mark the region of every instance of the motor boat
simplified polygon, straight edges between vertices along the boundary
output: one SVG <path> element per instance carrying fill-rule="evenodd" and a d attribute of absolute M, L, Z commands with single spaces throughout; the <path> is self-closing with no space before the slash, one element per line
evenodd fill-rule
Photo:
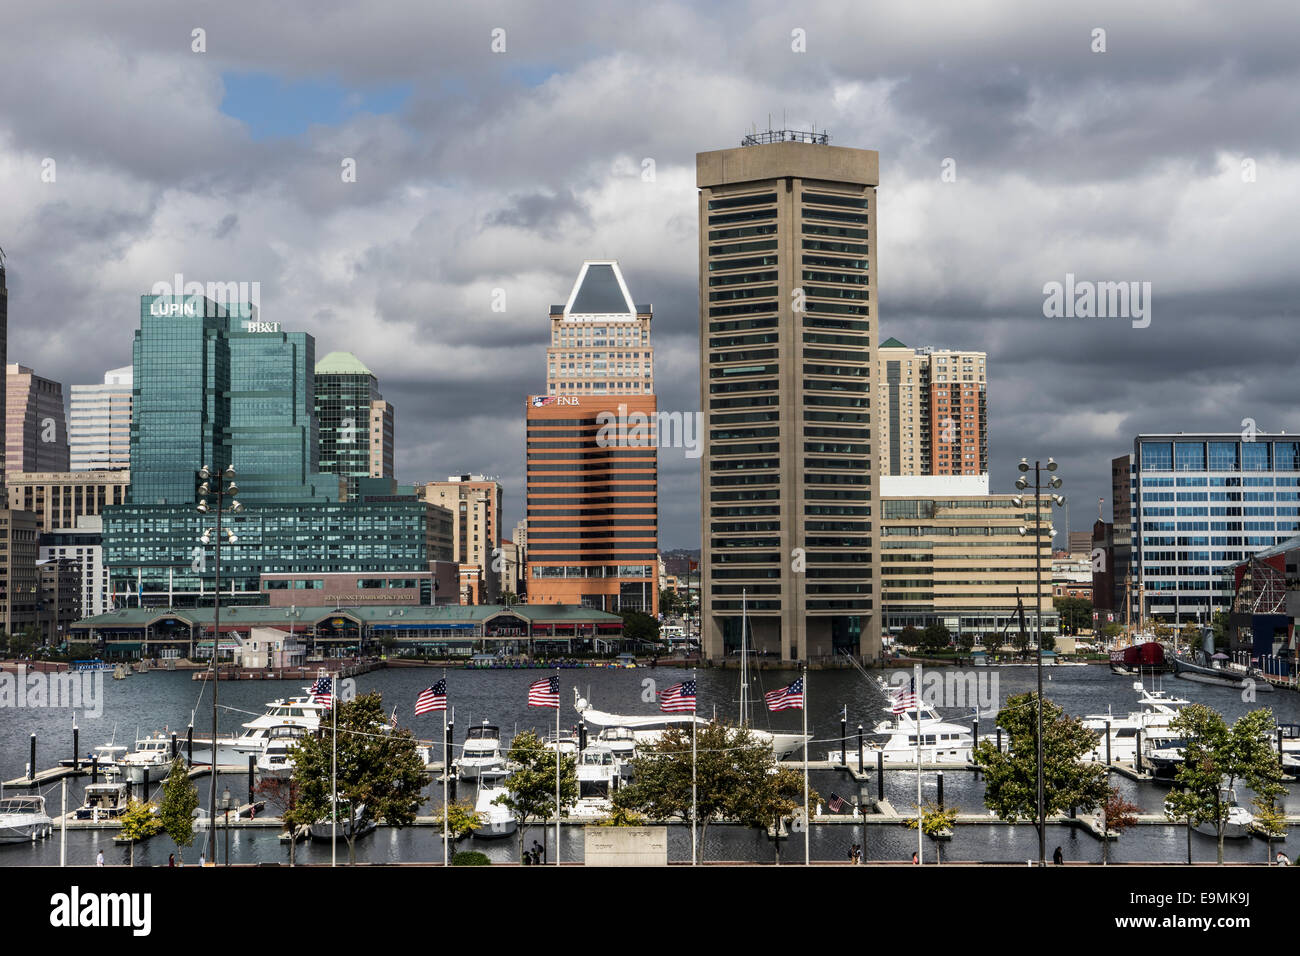
<path fill-rule="evenodd" d="M 238 735 L 219 735 L 217 745 L 217 766 L 246 767 L 250 756 L 255 759 L 263 754 L 270 739 L 270 729 L 290 725 L 301 727 L 306 733 L 313 734 L 318 731 L 326 706 L 315 702 L 309 695 L 276 700 L 268 704 L 266 712 L 252 721 L 243 724 L 244 732 Z M 193 765 L 208 765 L 212 763 L 212 736 L 195 733 L 193 740 Z"/>
<path fill-rule="evenodd" d="M 44 796 L 39 795 L 21 795 L 17 796 L 0 797 L 0 844 L 32 842 L 50 836 L 52 829 L 52 821 L 46 812 Z"/>
<path fill-rule="evenodd" d="M 1169 727 L 1182 708 L 1189 704 L 1188 700 L 1172 696 L 1163 690 L 1148 689 L 1139 681 L 1132 686 L 1139 692 L 1138 710 L 1120 717 L 1112 713 L 1087 715 L 1080 720 L 1084 727 L 1098 734 L 1098 743 L 1083 759 L 1090 761 L 1104 761 L 1108 753 L 1112 761 L 1135 762 L 1140 738 L 1144 759 L 1149 753 L 1178 742 L 1181 736 Z M 1109 733 L 1109 752 L 1107 748 L 1107 733 Z"/>
<path fill-rule="evenodd" d="M 292 775 L 293 769 L 292 752 L 307 733 L 303 727 L 295 724 L 281 724 L 268 729 L 265 749 L 255 760 L 255 770 L 258 778 L 288 780 Z"/>
<path fill-rule="evenodd" d="M 170 741 L 164 734 L 156 735 L 136 740 L 136 749 L 122 756 L 117 764 L 124 779 L 133 784 L 143 783 L 147 774 L 151 783 L 157 783 L 164 779 L 170 771 L 172 761 Z"/>
<path fill-rule="evenodd" d="M 1220 792 L 1221 800 L 1227 807 L 1227 816 L 1224 826 L 1224 837 L 1232 840 L 1250 836 L 1255 820 L 1254 816 L 1245 808 L 1238 805 L 1234 789 L 1224 787 Z M 1197 832 L 1209 836 L 1218 837 L 1218 832 L 1213 821 L 1207 821 L 1193 827 Z"/>
<path fill-rule="evenodd" d="M 571 816 L 603 819 L 612 809 L 612 796 L 617 791 L 622 775 L 622 763 L 608 745 L 592 742 L 580 753 L 576 769 L 578 792 L 577 801 L 571 812 Z"/>
<path fill-rule="evenodd" d="M 636 745 L 636 739 L 635 734 L 631 728 L 619 726 L 601 728 L 594 742 L 608 748 L 614 755 L 616 760 L 624 764 L 629 763 L 635 755 Z"/>
<path fill-rule="evenodd" d="M 503 768 L 506 761 L 501 752 L 500 728 L 484 720 L 481 725 L 469 727 L 460 758 L 455 761 L 458 777 L 462 780 L 476 780 L 484 770 L 493 770 Z"/>
<path fill-rule="evenodd" d="M 877 759 L 882 760 L 884 766 L 900 768 L 914 767 L 917 761 L 918 735 L 921 761 L 925 765 L 941 764 L 963 766 L 970 762 L 975 741 L 970 729 L 962 725 L 944 720 L 932 706 L 918 701 L 918 706 L 904 713 L 894 714 L 893 719 L 877 723 L 872 732 L 875 736 L 883 736 L 886 740 L 864 744 L 864 760 L 873 766 Z M 839 762 L 840 750 L 836 747 L 827 758 Z M 892 709 L 886 706 L 885 711 L 892 713 Z"/>
<path fill-rule="evenodd" d="M 128 795 L 129 789 L 127 784 L 123 782 L 89 784 L 86 788 L 83 805 L 75 811 L 76 819 L 97 821 L 115 819 L 125 810 L 129 799 Z"/>
<path fill-rule="evenodd" d="M 508 773 L 503 769 L 483 770 L 479 776 L 479 785 L 476 797 L 475 810 L 481 823 L 471 831 L 473 837 L 481 839 L 497 839 L 511 836 L 517 832 L 517 820 L 509 808 L 495 801 L 509 793 L 500 780 Z"/>
<path fill-rule="evenodd" d="M 336 831 L 339 838 L 347 839 L 355 832 L 356 837 L 363 836 L 376 829 L 376 822 L 367 816 L 365 803 L 357 804 L 355 822 L 348 803 L 340 801 L 337 806 L 337 827 L 334 826 L 328 816 L 322 820 L 312 824 L 310 828 L 311 839 L 321 841 L 331 841 Z"/>

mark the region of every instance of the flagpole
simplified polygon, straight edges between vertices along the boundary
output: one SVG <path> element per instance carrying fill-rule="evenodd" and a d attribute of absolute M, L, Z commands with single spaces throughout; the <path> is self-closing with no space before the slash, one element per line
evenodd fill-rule
<path fill-rule="evenodd" d="M 331 681 L 329 698 L 332 712 L 332 760 L 331 843 L 331 866 L 336 866 L 337 808 L 337 707 L 335 706 L 333 681 Z"/>
<path fill-rule="evenodd" d="M 811 817 L 809 803 L 809 779 L 807 715 L 809 703 L 807 673 L 807 666 L 806 661 L 802 664 L 803 678 L 803 684 L 802 688 L 803 704 L 802 710 L 803 718 L 804 752 L 803 781 L 804 799 L 805 865 L 810 865 L 810 835 Z"/>
<path fill-rule="evenodd" d="M 922 677 L 922 666 L 919 662 L 914 665 L 914 679 L 916 685 L 914 695 L 914 722 L 916 746 L 917 804 L 918 818 L 917 822 L 918 838 L 917 860 L 920 865 L 924 864 L 924 849 L 922 823 L 922 779 L 921 744 L 921 713 L 920 709 Z"/>
<path fill-rule="evenodd" d="M 557 702 L 556 707 L 556 834 L 555 842 L 556 862 L 557 868 L 560 864 L 560 818 L 561 808 L 560 787 L 561 773 L 560 775 L 561 759 L 560 734 L 560 706 L 558 698 L 559 671 L 557 667 L 556 672 Z"/>
<path fill-rule="evenodd" d="M 698 856 L 697 847 L 697 718 L 697 702 L 698 686 L 695 685 L 696 695 L 692 696 L 692 792 L 691 825 L 692 866 L 697 865 Z M 696 670 L 692 668 L 692 681 L 696 681 Z"/>
<path fill-rule="evenodd" d="M 443 769 L 443 842 L 444 866 L 449 865 L 448 812 L 448 781 L 450 761 L 447 739 L 447 701 L 444 697 L 443 706 L 443 732 L 442 737 L 444 754 Z M 444 667 L 443 680 L 446 681 L 446 672 Z"/>

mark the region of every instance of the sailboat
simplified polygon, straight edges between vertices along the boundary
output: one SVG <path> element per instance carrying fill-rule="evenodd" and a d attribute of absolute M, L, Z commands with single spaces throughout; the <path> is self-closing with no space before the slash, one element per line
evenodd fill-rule
<path fill-rule="evenodd" d="M 748 688 L 749 678 L 747 636 L 747 594 L 742 589 L 741 677 L 740 682 L 740 702 L 739 725 L 749 730 L 756 739 L 768 743 L 777 759 L 780 760 L 803 747 L 810 735 L 799 733 L 770 732 L 752 727 L 752 702 Z"/>

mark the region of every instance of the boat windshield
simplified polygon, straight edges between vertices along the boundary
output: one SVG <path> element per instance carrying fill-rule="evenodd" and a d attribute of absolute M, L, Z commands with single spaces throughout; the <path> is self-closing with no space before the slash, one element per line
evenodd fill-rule
<path fill-rule="evenodd" d="M 44 812 L 44 799 L 39 796 L 14 796 L 0 798 L 0 813 L 17 813 Z"/>
<path fill-rule="evenodd" d="M 496 739 L 500 738 L 500 732 L 498 727 L 487 725 L 476 727 L 471 727 L 468 732 L 467 739 L 473 740 Z"/>

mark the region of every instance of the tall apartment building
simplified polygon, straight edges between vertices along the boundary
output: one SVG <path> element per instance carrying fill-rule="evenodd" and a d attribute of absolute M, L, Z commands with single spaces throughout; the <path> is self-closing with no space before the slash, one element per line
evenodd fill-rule
<path fill-rule="evenodd" d="M 347 479 L 348 498 L 356 497 L 358 479 L 369 477 L 392 477 L 394 473 L 394 405 L 381 399 L 376 376 L 351 353 L 338 351 L 325 356 L 315 367 L 315 413 L 318 420 L 320 449 L 319 466 L 321 472 L 339 475 Z"/>
<path fill-rule="evenodd" d="M 6 383 L 6 449 L 5 464 L 6 474 L 42 471 L 67 471 L 69 467 L 69 446 L 62 385 L 35 374 L 32 369 L 16 364 L 8 364 Z"/>
<path fill-rule="evenodd" d="M 1273 547 L 1300 532 L 1300 441 L 1293 436 L 1260 434 L 1167 433 L 1139 435 L 1135 438 L 1130 477 L 1131 499 L 1129 591 L 1135 625 L 1140 611 L 1147 622 L 1154 616 L 1168 623 L 1209 622 L 1214 611 L 1228 609 L 1233 595 L 1232 569 L 1254 553 Z M 1117 513 L 1114 533 L 1119 536 L 1121 522 Z"/>
<path fill-rule="evenodd" d="M 22 473 L 10 475 L 6 485 L 9 507 L 35 513 L 42 532 L 75 527 L 79 517 L 99 515 L 108 506 L 123 504 L 126 500 L 130 482 L 130 473 L 126 471 L 108 472 L 92 472 Z"/>
<path fill-rule="evenodd" d="M 7 282 L 4 251 L 0 248 L 0 367 L 7 367 L 7 334 L 8 300 Z M 0 390 L 0 421 L 7 422 L 7 387 Z M 2 487 L 6 471 L 5 460 L 6 451 L 4 442 L 0 442 L 0 487 Z"/>
<path fill-rule="evenodd" d="M 37 516 L 29 512 L 11 509 L 0 509 L 0 624 L 6 633 L 18 633 L 29 627 L 37 627 L 39 619 L 38 571 L 36 566 L 39 552 L 39 529 Z"/>
<path fill-rule="evenodd" d="M 1017 504 L 1015 494 L 989 494 L 987 476 L 882 477 L 880 484 L 880 579 L 885 629 L 896 634 L 909 625 L 921 629 L 932 623 L 944 624 L 954 636 L 965 633 L 1009 642 L 1019 626 L 1015 619 L 1019 596 L 1028 615 L 1034 615 L 1036 579 L 1034 536 L 1020 534 L 1020 527 L 1033 528 L 1033 496 Z M 1037 603 L 1043 613 L 1043 634 L 1057 634 L 1059 614 L 1053 608 L 1053 558 L 1049 533 L 1051 502 L 1043 498 L 1040 515 L 1042 534 L 1037 543 L 1042 578 Z M 1026 617 L 1032 632 L 1034 617 Z"/>
<path fill-rule="evenodd" d="M 988 473 L 986 378 L 986 353 L 908 347 L 894 337 L 881 344 L 877 353 L 877 435 L 882 474 L 900 476 L 980 475 Z"/>
<path fill-rule="evenodd" d="M 39 560 L 61 559 L 75 564 L 79 584 L 81 613 L 86 616 L 98 615 L 113 609 L 110 597 L 110 582 L 107 568 L 103 561 L 102 536 L 102 518 L 97 515 L 83 515 L 76 518 L 75 526 L 40 532 Z"/>
<path fill-rule="evenodd" d="M 500 564 L 502 557 L 498 543 L 503 510 L 503 488 L 497 480 L 480 475 L 450 476 L 446 481 L 427 483 L 417 489 L 419 495 L 425 500 L 448 510 L 452 516 L 452 556 L 460 564 L 461 582 L 461 604 L 498 604 L 501 592 Z"/>
<path fill-rule="evenodd" d="M 551 341 L 547 358 L 547 395 L 530 396 L 526 408 L 527 434 L 526 586 L 529 604 L 577 604 L 609 611 L 638 610 L 658 614 L 657 567 L 658 534 L 656 400 L 653 391 L 652 305 L 634 303 L 616 260 L 588 260 L 582 265 L 566 303 L 550 307 Z"/>
<path fill-rule="evenodd" d="M 742 613 L 749 621 L 747 646 L 786 661 L 826 658 L 841 652 L 870 655 L 879 649 L 878 553 L 871 523 L 877 500 L 870 409 L 876 337 L 871 304 L 875 297 L 877 152 L 830 146 L 827 135 L 781 131 L 746 136 L 740 147 L 698 154 L 701 330 L 701 400 L 709 431 L 702 461 L 702 636 L 705 655 L 718 659 L 740 648 Z"/>
<path fill-rule="evenodd" d="M 130 466 L 130 430 L 132 403 L 133 370 L 131 365 L 106 372 L 102 385 L 71 385 L 70 390 L 70 404 L 68 425 L 71 471 L 109 470 L 127 470 Z"/>
<path fill-rule="evenodd" d="M 550 344 L 547 351 L 547 394 L 551 396 L 618 395 L 645 395 L 653 393 L 653 350 L 650 333 L 652 310 L 651 305 L 634 305 L 616 260 L 589 260 L 584 262 L 567 302 L 550 308 Z"/>

